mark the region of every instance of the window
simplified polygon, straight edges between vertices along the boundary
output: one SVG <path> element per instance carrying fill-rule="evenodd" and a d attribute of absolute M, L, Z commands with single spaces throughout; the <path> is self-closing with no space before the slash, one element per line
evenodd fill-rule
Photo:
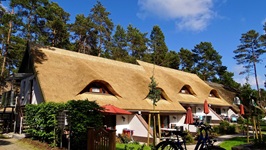
<path fill-rule="evenodd" d="M 195 94 L 192 90 L 190 86 L 188 85 L 186 85 L 182 87 L 179 93 L 186 94 L 190 94 L 191 95 Z"/>
<path fill-rule="evenodd" d="M 209 97 L 213 97 L 220 98 L 217 91 L 215 90 L 211 90 L 210 94 L 209 92 Z"/>
<path fill-rule="evenodd" d="M 84 88 L 80 93 L 80 94 L 83 93 L 89 92 L 92 93 L 106 94 L 110 94 L 111 93 L 104 83 L 98 82 L 93 82 L 91 83 Z"/>

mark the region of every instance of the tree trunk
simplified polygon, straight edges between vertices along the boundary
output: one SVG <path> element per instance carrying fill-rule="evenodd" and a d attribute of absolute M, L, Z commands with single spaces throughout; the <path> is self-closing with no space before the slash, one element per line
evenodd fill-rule
<path fill-rule="evenodd" d="M 6 44 L 5 45 L 3 57 L 3 61 L 1 71 L 1 77 L 2 77 L 5 70 L 7 55 L 7 54 L 9 47 L 11 34 L 12 28 L 12 21 L 9 21 L 9 28 L 7 38 Z M 12 8 L 11 16 L 12 15 L 14 14 L 14 8 Z"/>

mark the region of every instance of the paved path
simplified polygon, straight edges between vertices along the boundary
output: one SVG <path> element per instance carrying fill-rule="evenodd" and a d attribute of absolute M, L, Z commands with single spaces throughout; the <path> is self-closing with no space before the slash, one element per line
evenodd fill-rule
<path fill-rule="evenodd" d="M 218 141 L 213 144 L 215 145 L 219 145 L 220 144 L 225 140 L 230 139 L 236 137 L 242 137 L 246 135 L 240 134 L 234 134 L 232 135 L 223 135 L 216 138 L 217 140 Z M 194 150 L 195 146 L 195 144 L 191 145 L 187 145 L 187 150 Z"/>
<path fill-rule="evenodd" d="M 0 138 L 0 150 L 32 150 L 37 149 L 32 146 L 28 144 L 24 144 L 24 143 L 19 141 L 18 139 L 23 138 L 20 136 L 16 136 L 15 138 L 12 134 L 12 136 L 8 135 L 4 135 L 7 137 L 12 137 L 14 138 Z"/>

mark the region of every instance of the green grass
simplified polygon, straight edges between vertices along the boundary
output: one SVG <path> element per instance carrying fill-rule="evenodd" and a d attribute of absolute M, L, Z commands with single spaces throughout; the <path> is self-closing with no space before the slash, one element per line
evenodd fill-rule
<path fill-rule="evenodd" d="M 235 137 L 231 139 L 225 141 L 220 144 L 221 147 L 226 149 L 227 150 L 231 150 L 231 148 L 238 145 L 244 144 L 248 143 L 247 142 L 246 143 L 247 139 L 246 137 Z"/>
<path fill-rule="evenodd" d="M 137 150 L 141 149 L 143 145 L 137 144 L 132 143 L 126 144 L 117 143 L 116 146 L 116 150 Z M 151 148 L 145 145 L 143 150 L 150 150 Z M 125 148 L 126 146 L 127 148 L 128 149 Z"/>

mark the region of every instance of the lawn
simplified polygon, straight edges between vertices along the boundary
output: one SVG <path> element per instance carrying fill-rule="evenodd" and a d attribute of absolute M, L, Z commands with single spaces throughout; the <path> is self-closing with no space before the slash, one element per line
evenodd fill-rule
<path fill-rule="evenodd" d="M 117 143 L 116 146 L 116 150 L 150 150 L 151 148 L 145 145 L 137 144 L 133 143 L 125 144 Z"/>
<path fill-rule="evenodd" d="M 232 147 L 243 144 L 247 144 L 246 143 L 247 138 L 245 137 L 235 137 L 231 139 L 225 141 L 220 144 L 221 147 L 226 149 L 227 150 L 231 150 Z"/>

